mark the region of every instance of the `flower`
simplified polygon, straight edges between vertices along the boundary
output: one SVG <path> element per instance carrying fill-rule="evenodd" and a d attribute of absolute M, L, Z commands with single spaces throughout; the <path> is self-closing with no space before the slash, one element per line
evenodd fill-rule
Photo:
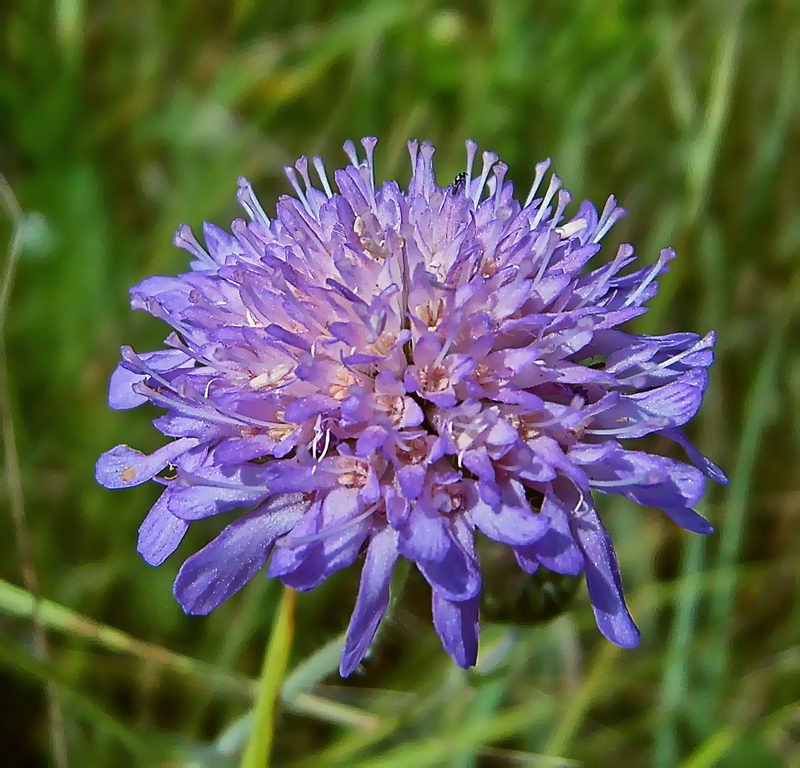
<path fill-rule="evenodd" d="M 619 327 L 643 313 L 674 253 L 663 249 L 654 265 L 622 274 L 635 261 L 631 245 L 622 245 L 609 263 L 595 264 L 604 235 L 625 213 L 611 196 L 600 214 L 589 201 L 565 219 L 570 197 L 555 174 L 543 188 L 550 161 L 536 164 L 533 186 L 520 204 L 496 155 L 485 151 L 477 173 L 475 142 L 467 142 L 466 170 L 443 189 L 433 173 L 433 145 L 409 142 L 412 176 L 406 192 L 394 181 L 376 185 L 372 158 L 377 139 L 365 138 L 361 160 L 352 141 L 344 145 L 351 164 L 334 172 L 335 193 L 320 158 L 312 159 L 320 184 L 314 185 L 305 156 L 285 170 L 296 196 L 280 198 L 274 219 L 267 216 L 246 179 L 239 182 L 238 198 L 250 219 L 233 221 L 231 234 L 206 222 L 203 246 L 184 224 L 174 242 L 192 255 L 191 272 L 147 278 L 131 290 L 132 308 L 145 310 L 173 328 L 161 350 L 138 354 L 126 346 L 110 384 L 110 406 L 119 410 L 149 402 L 165 410 L 153 423 L 171 441 L 149 456 L 120 445 L 100 457 L 95 476 L 107 488 L 124 488 L 155 479 L 164 489 L 140 528 L 138 550 L 147 563 L 158 566 L 177 548 L 191 522 L 223 513 L 230 521 L 220 534 L 181 565 L 173 590 L 187 614 L 208 614 L 263 569 L 296 590 L 310 590 L 366 553 L 339 670 L 346 677 L 361 663 L 388 607 L 392 571 L 399 557 L 411 560 L 431 586 L 433 623 L 445 649 L 465 668 L 476 662 L 481 579 L 476 542 L 489 540 L 503 546 L 529 574 L 541 567 L 566 575 L 584 572 L 598 627 L 610 641 L 630 648 L 640 636 L 626 607 L 612 543 L 595 510 L 593 492 L 622 495 L 641 505 L 656 507 L 689 531 L 709 533 L 711 525 L 691 509 L 703 492 L 704 476 L 726 483 L 724 474 L 690 444 L 681 428 L 701 406 L 715 335 L 636 336 Z M 629 447 L 628 441 L 656 433 L 681 446 L 690 464 Z"/>

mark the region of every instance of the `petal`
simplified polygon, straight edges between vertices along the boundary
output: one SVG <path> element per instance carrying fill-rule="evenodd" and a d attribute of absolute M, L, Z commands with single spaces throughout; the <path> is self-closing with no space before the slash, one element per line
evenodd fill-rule
<path fill-rule="evenodd" d="M 543 537 L 530 546 L 517 548 L 517 553 L 528 563 L 535 558 L 550 570 L 560 574 L 573 575 L 580 573 L 584 563 L 583 555 L 576 545 L 569 524 L 569 516 L 572 512 L 579 497 L 571 484 L 561 481 L 550 486 L 546 492 L 541 511 L 549 520 L 549 527 Z M 521 566 L 527 570 L 521 562 Z"/>
<path fill-rule="evenodd" d="M 420 425 L 424 420 L 424 414 L 418 403 L 412 398 L 406 396 L 403 400 L 404 405 L 402 417 L 399 426 L 401 428 L 415 427 Z"/>
<path fill-rule="evenodd" d="M 704 535 L 710 534 L 714 532 L 714 526 L 705 518 L 692 509 L 688 508 L 674 508 L 666 507 L 662 509 L 673 521 L 682 527 L 692 532 Z"/>
<path fill-rule="evenodd" d="M 351 564 L 358 555 L 372 523 L 367 519 L 358 520 L 359 509 L 357 489 L 336 488 L 326 496 L 321 506 L 310 507 L 308 511 L 276 548 L 269 566 L 268 575 L 280 577 L 286 584 L 301 591 L 311 590 L 334 572 Z"/>
<path fill-rule="evenodd" d="M 584 567 L 588 589 L 596 621 L 599 629 L 611 642 L 626 648 L 635 647 L 639 642 L 639 631 L 629 613 L 625 603 L 618 565 L 611 540 L 595 512 L 584 500 L 581 510 L 571 516 L 571 527 L 575 540 L 584 556 Z"/>
<path fill-rule="evenodd" d="M 172 515 L 167 508 L 167 491 L 163 492 L 143 521 L 138 532 L 137 550 L 148 565 L 157 566 L 161 564 L 177 549 L 189 527 L 188 523 Z"/>
<path fill-rule="evenodd" d="M 548 529 L 548 518 L 534 512 L 526 498 L 523 485 L 516 481 L 508 481 L 502 488 L 502 500 L 497 507 L 493 508 L 478 497 L 474 499 L 469 511 L 470 517 L 481 532 L 495 541 L 511 545 L 525 545 L 541 539 Z"/>
<path fill-rule="evenodd" d="M 603 492 L 623 495 L 641 505 L 655 507 L 660 509 L 692 507 L 698 502 L 704 490 L 705 478 L 701 471 L 682 462 L 653 454 L 619 449 L 601 463 L 587 468 L 592 486 Z"/>
<path fill-rule="evenodd" d="M 481 578 L 476 559 L 467 554 L 461 545 L 451 538 L 449 547 L 446 554 L 440 560 L 417 560 L 417 566 L 432 588 L 439 592 L 441 596 L 454 601 L 462 601 L 471 599 L 479 593 L 481 586 Z"/>
<path fill-rule="evenodd" d="M 397 470 L 397 477 L 403 496 L 410 500 L 417 499 L 423 490 L 426 474 L 426 469 L 425 465 L 414 464 L 402 466 Z"/>
<path fill-rule="evenodd" d="M 173 482 L 168 503 L 170 512 L 179 518 L 189 521 L 197 520 L 257 503 L 273 492 L 268 487 L 252 487 L 246 484 L 236 484 L 237 474 L 229 479 L 230 487 L 219 487 L 215 485 L 212 478 L 196 477 L 183 480 L 179 474 L 179 479 Z"/>
<path fill-rule="evenodd" d="M 451 545 L 451 540 L 447 533 L 444 519 L 438 511 L 425 504 L 423 499 L 411 504 L 408 516 L 400 530 L 399 543 L 399 549 L 402 555 L 413 561 L 430 560 L 439 560 L 446 555 Z"/>
<path fill-rule="evenodd" d="M 679 427 L 671 430 L 665 430 L 662 434 L 680 445 L 684 450 L 690 461 L 708 477 L 719 484 L 724 485 L 728 485 L 728 479 L 725 473 L 720 468 L 693 446 L 684 433 Z"/>
<path fill-rule="evenodd" d="M 241 517 L 229 525 L 205 547 L 185 561 L 178 572 L 174 585 L 174 594 L 184 611 L 192 615 L 206 615 L 239 590 L 262 568 L 272 549 L 276 539 L 292 528 L 309 504 L 302 495 L 289 495 L 274 497 L 257 509 Z"/>
<path fill-rule="evenodd" d="M 536 554 L 536 550 L 534 546 L 528 546 L 526 547 L 518 547 L 514 549 L 515 558 L 520 568 L 525 572 L 532 575 L 538 571 L 540 564 Z"/>
<path fill-rule="evenodd" d="M 299 591 L 308 591 L 315 588 L 332 574 L 351 565 L 359 555 L 370 530 L 370 522 L 362 521 L 353 527 L 325 539 L 306 550 L 298 566 L 293 570 L 284 574 L 280 578 L 287 585 Z"/>
<path fill-rule="evenodd" d="M 314 418 L 320 414 L 337 407 L 338 403 L 335 399 L 321 395 L 310 395 L 308 396 L 299 398 L 293 401 L 286 409 L 284 418 L 287 422 L 298 423 Z"/>
<path fill-rule="evenodd" d="M 140 382 L 146 378 L 145 374 L 133 372 L 121 362 L 112 374 L 109 381 L 108 400 L 110 408 L 117 410 L 130 409 L 147 402 L 148 398 L 136 392 L 132 388 L 133 384 Z M 149 368 L 159 372 L 169 371 L 177 368 L 195 364 L 182 350 L 169 349 L 139 354 L 139 358 L 146 363 Z"/>
<path fill-rule="evenodd" d="M 459 666 L 466 668 L 474 666 L 477 659 L 479 636 L 479 597 L 460 602 L 453 602 L 440 595 L 437 591 L 432 590 L 432 609 L 434 625 L 444 648 L 453 658 Z"/>
<path fill-rule="evenodd" d="M 356 444 L 356 455 L 363 457 L 369 456 L 383 446 L 389 436 L 386 429 L 380 426 L 371 425 L 364 430 L 359 437 Z"/>
<path fill-rule="evenodd" d="M 658 431 L 683 425 L 695 415 L 701 404 L 708 378 L 706 370 L 692 369 L 671 383 L 640 393 L 621 397 L 617 405 L 599 415 L 592 425 L 592 430 L 597 426 L 613 431 L 616 435 L 626 438 L 640 437 Z"/>
<path fill-rule="evenodd" d="M 117 410 L 130 409 L 147 402 L 148 398 L 133 391 L 132 385 L 142 381 L 147 377 L 142 374 L 132 372 L 122 364 L 119 364 L 110 377 L 108 393 L 108 403 L 110 408 Z"/>
<path fill-rule="evenodd" d="M 370 542 L 362 570 L 359 590 L 353 613 L 346 633 L 346 637 L 340 663 L 340 676 L 347 677 L 358 667 L 365 655 L 377 631 L 379 625 L 387 609 L 390 595 L 390 584 L 392 572 L 398 555 L 396 539 L 396 534 L 392 528 L 387 527 L 375 535 Z"/>
<path fill-rule="evenodd" d="M 169 443 L 148 456 L 126 445 L 119 445 L 101 455 L 96 464 L 95 477 L 99 484 L 110 489 L 126 488 L 138 485 L 152 478 L 180 455 L 199 443 L 195 438 L 184 438 Z"/>

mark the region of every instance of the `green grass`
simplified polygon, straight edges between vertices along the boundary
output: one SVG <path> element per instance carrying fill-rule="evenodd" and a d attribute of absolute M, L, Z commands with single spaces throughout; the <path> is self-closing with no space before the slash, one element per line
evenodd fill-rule
<path fill-rule="evenodd" d="M 671 2 L 622 0 L 453 2 L 259 2 L 87 3 L 82 0 L 8 0 L 0 11 L 0 170 L 23 211 L 17 229 L 8 193 L 0 215 L 3 273 L 16 266 L 7 305 L 3 291 L 3 455 L 8 472 L 0 489 L 0 679 L 8 705 L 0 729 L 5 765 L 45 765 L 61 739 L 72 766 L 237 766 L 249 737 L 264 649 L 276 615 L 279 590 L 260 581 L 206 619 L 184 617 L 170 595 L 175 562 L 150 570 L 135 556 L 135 531 L 154 495 L 149 487 L 111 495 L 93 484 L 93 462 L 101 451 L 122 440 L 147 450 L 159 441 L 143 414 L 108 412 L 104 392 L 121 343 L 152 349 L 164 333 L 155 320 L 127 309 L 127 287 L 147 274 L 176 272 L 186 261 L 170 244 L 177 224 L 232 219 L 236 177 L 248 174 L 266 204 L 287 189 L 281 166 L 301 153 L 319 153 L 335 163 L 344 138 L 379 135 L 378 172 L 407 179 L 404 141 L 413 136 L 433 140 L 444 179 L 458 173 L 467 136 L 500 153 L 520 187 L 528 185 L 534 162 L 549 155 L 576 197 L 602 200 L 613 191 L 630 212 L 612 239 L 633 241 L 648 262 L 670 244 L 680 255 L 639 328 L 647 332 L 719 331 L 718 360 L 695 439 L 733 478 L 729 489 L 711 491 L 704 508 L 719 532 L 703 542 L 624 502 L 602 506 L 617 543 L 631 605 L 645 634 L 641 649 L 621 652 L 599 638 L 584 598 L 568 616 L 527 631 L 485 627 L 483 665 L 466 674 L 452 668 L 430 626 L 399 602 L 363 676 L 341 682 L 334 670 L 356 583 L 347 573 L 297 601 L 295 636 L 272 748 L 274 766 L 606 766 L 776 767 L 800 763 L 796 718 L 800 692 L 797 532 L 800 509 L 800 326 L 800 157 L 797 128 L 800 111 L 800 8 L 790 0 Z M 29 537 L 41 604 L 32 598 L 16 542 L 20 530 Z M 180 555 L 207 539 L 208 530 L 192 531 Z M 57 710 L 64 716 L 54 740 L 47 734 Z M 47 633 L 48 656 L 38 646 L 36 624 Z M 268 699 L 276 701 L 278 681 L 269 680 Z"/>

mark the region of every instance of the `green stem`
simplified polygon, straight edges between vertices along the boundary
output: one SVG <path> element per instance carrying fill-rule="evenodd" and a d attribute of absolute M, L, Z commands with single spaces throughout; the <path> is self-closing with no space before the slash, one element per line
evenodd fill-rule
<path fill-rule="evenodd" d="M 294 611 L 296 596 L 295 590 L 284 587 L 265 654 L 252 721 L 250 736 L 242 758 L 241 768 L 268 768 L 273 741 L 278 701 L 289 658 L 294 630 Z"/>

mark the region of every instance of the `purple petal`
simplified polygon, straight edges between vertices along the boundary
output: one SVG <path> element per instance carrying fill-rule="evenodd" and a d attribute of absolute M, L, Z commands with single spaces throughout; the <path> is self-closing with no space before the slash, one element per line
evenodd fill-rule
<path fill-rule="evenodd" d="M 688 530 L 698 534 L 707 535 L 714 532 L 714 526 L 705 518 L 692 509 L 688 508 L 680 508 L 666 507 L 662 509 L 675 523 Z"/>
<path fill-rule="evenodd" d="M 529 574 L 533 574 L 537 572 L 540 566 L 540 563 L 536 555 L 536 550 L 534 546 L 529 546 L 525 547 L 518 547 L 514 549 L 515 558 L 518 564 L 523 571 Z"/>
<path fill-rule="evenodd" d="M 474 558 L 467 554 L 461 545 L 451 538 L 450 545 L 445 555 L 440 560 L 417 560 L 417 566 L 430 585 L 434 589 L 447 599 L 459 602 L 473 598 L 479 593 L 481 586 L 481 580 L 477 562 Z"/>
<path fill-rule="evenodd" d="M 292 528 L 309 504 L 302 495 L 291 495 L 275 497 L 257 509 L 241 517 L 229 525 L 205 547 L 185 561 L 179 571 L 174 584 L 174 594 L 184 611 L 192 615 L 206 615 L 239 590 L 263 567 L 277 538 Z"/>
<path fill-rule="evenodd" d="M 338 402 L 332 398 L 321 395 L 311 395 L 294 400 L 285 412 L 285 417 L 286 421 L 295 423 L 305 421 L 314 418 L 318 415 L 338 406 Z"/>
<path fill-rule="evenodd" d="M 617 405 L 598 416 L 592 427 L 599 426 L 604 429 L 613 429 L 615 434 L 625 438 L 641 437 L 653 432 L 683 425 L 695 415 L 701 404 L 708 377 L 706 370 L 692 369 L 675 381 L 649 391 L 621 397 Z"/>
<path fill-rule="evenodd" d="M 687 438 L 682 429 L 677 428 L 670 430 L 665 430 L 662 434 L 680 445 L 684 450 L 690 461 L 708 477 L 719 484 L 723 485 L 727 485 L 729 481 L 725 473 L 715 464 L 698 450 Z"/>
<path fill-rule="evenodd" d="M 203 475 L 185 476 L 179 472 L 179 479 L 173 482 L 168 503 L 170 512 L 181 519 L 193 521 L 257 503 L 276 491 L 266 486 L 251 486 L 244 481 L 239 470 L 227 477 L 214 468 L 203 468 Z"/>
<path fill-rule="evenodd" d="M 130 409 L 147 402 L 148 398 L 132 390 L 133 384 L 141 382 L 146 378 L 145 374 L 135 373 L 121 363 L 112 374 L 109 382 L 108 399 L 109 405 L 112 409 L 119 410 Z M 139 358 L 155 371 L 164 372 L 189 365 L 193 365 L 193 361 L 181 350 L 170 349 L 140 354 Z"/>
<path fill-rule="evenodd" d="M 480 601 L 478 597 L 462 602 L 453 602 L 440 595 L 437 591 L 432 590 L 432 609 L 434 625 L 444 648 L 453 658 L 459 666 L 466 668 L 474 666 L 477 659 L 479 636 L 479 609 Z"/>
<path fill-rule="evenodd" d="M 119 445 L 101 455 L 96 464 L 95 477 L 99 484 L 110 489 L 129 488 L 151 479 L 179 456 L 198 444 L 198 440 L 191 438 L 184 438 L 169 443 L 148 456 L 126 445 Z"/>
<path fill-rule="evenodd" d="M 635 647 L 639 642 L 639 631 L 629 613 L 625 601 L 617 561 L 611 540 L 596 514 L 595 510 L 584 501 L 580 511 L 572 515 L 571 528 L 575 539 L 584 556 L 584 567 L 587 585 L 598 628 L 611 642 L 626 648 Z"/>
<path fill-rule="evenodd" d="M 355 560 L 370 529 L 370 519 L 359 519 L 358 493 L 355 489 L 337 488 L 329 493 L 322 504 L 310 508 L 289 534 L 283 538 L 274 552 L 269 566 L 268 575 L 281 578 L 286 584 L 300 591 L 312 589 L 337 570 L 349 566 Z"/>
<path fill-rule="evenodd" d="M 347 677 L 358 667 L 365 655 L 377 631 L 379 625 L 387 609 L 389 600 L 391 575 L 398 555 L 396 533 L 388 526 L 375 535 L 370 542 L 362 570 L 359 590 L 354 610 L 346 634 L 346 638 L 340 662 L 340 676 Z"/>
<path fill-rule="evenodd" d="M 536 560 L 552 571 L 567 575 L 574 575 L 581 572 L 584 562 L 583 555 L 574 542 L 569 522 L 569 516 L 575 507 L 578 497 L 572 484 L 561 481 L 550 486 L 546 492 L 541 512 L 549 519 L 549 527 L 544 536 L 532 545 L 516 548 L 517 553 L 527 562 L 531 563 Z M 525 570 L 527 566 L 520 563 Z"/>
<path fill-rule="evenodd" d="M 188 529 L 189 524 L 171 514 L 166 507 L 168 490 L 163 492 L 141 524 L 138 533 L 137 551 L 148 565 L 155 566 L 161 565 L 178 547 Z"/>
<path fill-rule="evenodd" d="M 412 465 L 401 466 L 397 471 L 397 477 L 400 487 L 405 498 L 412 500 L 416 499 L 422 491 L 426 475 L 426 467 L 423 465 Z"/>
<path fill-rule="evenodd" d="M 496 541 L 514 546 L 530 544 L 542 538 L 548 528 L 548 517 L 533 512 L 526 498 L 524 488 L 519 482 L 511 480 L 502 487 L 502 499 L 497 508 L 493 508 L 478 497 L 474 499 L 469 512 L 472 521 L 486 536 Z"/>
<path fill-rule="evenodd" d="M 447 533 L 445 520 L 438 511 L 425 504 L 422 499 L 411 505 L 407 519 L 400 530 L 399 543 L 399 550 L 403 556 L 413 561 L 424 561 L 439 560 L 446 555 L 451 545 L 451 540 Z"/>
<path fill-rule="evenodd" d="M 623 495 L 643 506 L 652 506 L 660 509 L 693 507 L 702 495 L 705 483 L 705 476 L 696 468 L 669 458 L 637 451 L 627 451 L 620 449 L 608 456 L 603 463 L 591 466 L 590 483 L 600 491 Z"/>

